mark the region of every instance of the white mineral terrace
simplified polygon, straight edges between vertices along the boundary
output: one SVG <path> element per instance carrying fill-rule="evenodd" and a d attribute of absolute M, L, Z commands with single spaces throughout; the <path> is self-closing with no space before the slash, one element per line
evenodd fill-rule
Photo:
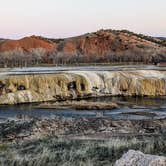
<path fill-rule="evenodd" d="M 8 71 L 1 71 L 0 82 L 0 104 L 9 104 L 26 103 L 46 101 L 83 98 L 97 96 L 97 97 L 104 96 L 166 96 L 166 72 L 163 67 L 162 70 L 153 69 L 159 67 L 151 66 L 130 66 L 98 67 L 100 66 L 92 67 L 88 67 L 71 67 L 37 68 L 8 69 Z"/>

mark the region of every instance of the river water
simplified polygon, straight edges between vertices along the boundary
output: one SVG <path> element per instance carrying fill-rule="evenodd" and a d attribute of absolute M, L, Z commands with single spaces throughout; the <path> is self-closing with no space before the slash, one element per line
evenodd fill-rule
<path fill-rule="evenodd" d="M 0 106 L 0 121 L 15 119 L 39 118 L 53 118 L 56 116 L 68 118 L 77 118 L 84 117 L 88 118 L 101 117 L 110 117 L 116 119 L 134 119 L 132 120 L 139 119 L 137 120 L 144 119 L 152 119 L 156 118 L 157 119 L 166 117 L 166 97 L 133 97 L 102 97 L 104 98 L 99 98 L 87 99 L 94 102 L 107 102 L 105 103 L 113 102 L 118 104 L 119 106 L 120 107 L 112 110 L 77 110 L 68 108 L 62 109 L 58 107 L 58 109 L 47 109 L 39 108 L 35 107 L 39 104 L 27 104 L 4 106 Z"/>
<path fill-rule="evenodd" d="M 143 119 L 162 118 L 166 118 L 166 97 L 136 97 L 106 97 L 102 98 L 97 98 L 89 99 L 94 102 L 100 101 L 98 102 L 113 102 L 118 104 L 119 108 L 112 110 L 104 110 L 100 111 L 94 110 L 84 110 L 84 111 L 66 108 L 67 109 L 47 109 L 35 108 L 36 104 L 26 104 L 7 106 L 0 106 L 0 121 L 8 119 L 19 119 L 32 118 L 30 117 L 37 118 L 52 118 L 58 116 L 68 118 L 76 118 L 80 117 L 93 118 L 97 116 L 110 117 L 116 119 Z M 0 75 L 13 75 L 32 74 L 36 74 L 53 73 L 65 71 L 81 71 L 79 70 L 88 71 L 105 71 L 134 70 L 166 70 L 166 68 L 160 68 L 156 66 L 150 65 L 140 65 L 138 66 L 134 65 L 129 66 L 88 66 L 66 67 L 40 67 L 20 68 L 6 69 L 0 70 Z"/>

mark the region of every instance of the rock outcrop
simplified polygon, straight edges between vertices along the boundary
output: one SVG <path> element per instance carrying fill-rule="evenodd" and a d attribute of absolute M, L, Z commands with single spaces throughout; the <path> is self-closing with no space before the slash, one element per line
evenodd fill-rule
<path fill-rule="evenodd" d="M 146 155 L 139 151 L 130 150 L 125 154 L 123 155 L 121 159 L 117 160 L 114 166 L 165 166 L 166 164 L 166 157 L 162 157 L 153 155 Z"/>
<path fill-rule="evenodd" d="M 0 104 L 9 104 L 26 103 L 48 101 L 53 101 L 71 99 L 83 98 L 97 96 L 97 97 L 104 96 L 115 96 L 119 95 L 124 96 L 161 96 L 166 95 L 166 72 L 162 71 L 147 70 L 139 71 L 69 71 L 52 74 L 19 75 L 7 76 L 3 75 L 0 79 Z"/>

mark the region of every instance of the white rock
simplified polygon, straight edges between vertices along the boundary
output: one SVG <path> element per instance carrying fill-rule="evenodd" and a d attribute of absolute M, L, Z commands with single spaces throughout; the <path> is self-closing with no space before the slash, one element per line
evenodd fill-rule
<path fill-rule="evenodd" d="M 128 152 L 123 155 L 121 159 L 117 160 L 114 166 L 166 166 L 166 157 L 157 156 L 153 155 L 147 155 L 139 151 L 129 150 Z"/>

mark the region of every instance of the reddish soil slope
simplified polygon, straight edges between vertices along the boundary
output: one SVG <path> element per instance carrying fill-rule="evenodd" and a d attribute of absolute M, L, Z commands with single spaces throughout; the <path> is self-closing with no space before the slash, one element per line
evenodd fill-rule
<path fill-rule="evenodd" d="M 32 49 L 38 48 L 42 48 L 47 50 L 51 50 L 55 47 L 54 44 L 44 40 L 39 37 L 33 36 L 29 37 L 26 37 L 22 39 L 18 40 L 6 40 L 0 43 L 0 52 L 11 51 L 15 49 L 23 49 L 25 51 L 30 51 Z"/>
<path fill-rule="evenodd" d="M 43 55 L 39 54 L 45 63 L 54 61 L 55 63 L 59 63 L 88 62 L 138 62 L 151 63 L 160 60 L 166 60 L 166 41 L 147 36 L 142 35 L 133 33 L 125 30 L 120 31 L 112 30 L 101 30 L 96 32 L 95 32 L 76 37 L 63 39 L 48 39 L 46 38 L 33 36 L 24 38 L 19 40 L 4 40 L 0 41 L 0 52 L 2 56 L 5 51 L 9 52 L 9 57 L 19 55 L 19 51 L 15 54 L 11 51 L 16 49 L 25 51 L 25 56 L 29 55 L 31 49 L 42 48 L 46 50 L 46 51 Z"/>
<path fill-rule="evenodd" d="M 79 52 L 85 55 L 105 55 L 113 52 L 115 53 L 119 53 L 127 50 L 131 50 L 135 48 L 141 49 L 152 48 L 159 48 L 159 45 L 156 43 L 143 39 L 140 38 L 134 35 L 122 32 L 116 32 L 109 30 L 102 30 L 97 32 L 88 34 L 78 37 L 67 39 L 63 41 L 65 42 L 61 42 L 60 51 L 62 51 L 66 54 L 74 54 L 77 52 Z"/>

